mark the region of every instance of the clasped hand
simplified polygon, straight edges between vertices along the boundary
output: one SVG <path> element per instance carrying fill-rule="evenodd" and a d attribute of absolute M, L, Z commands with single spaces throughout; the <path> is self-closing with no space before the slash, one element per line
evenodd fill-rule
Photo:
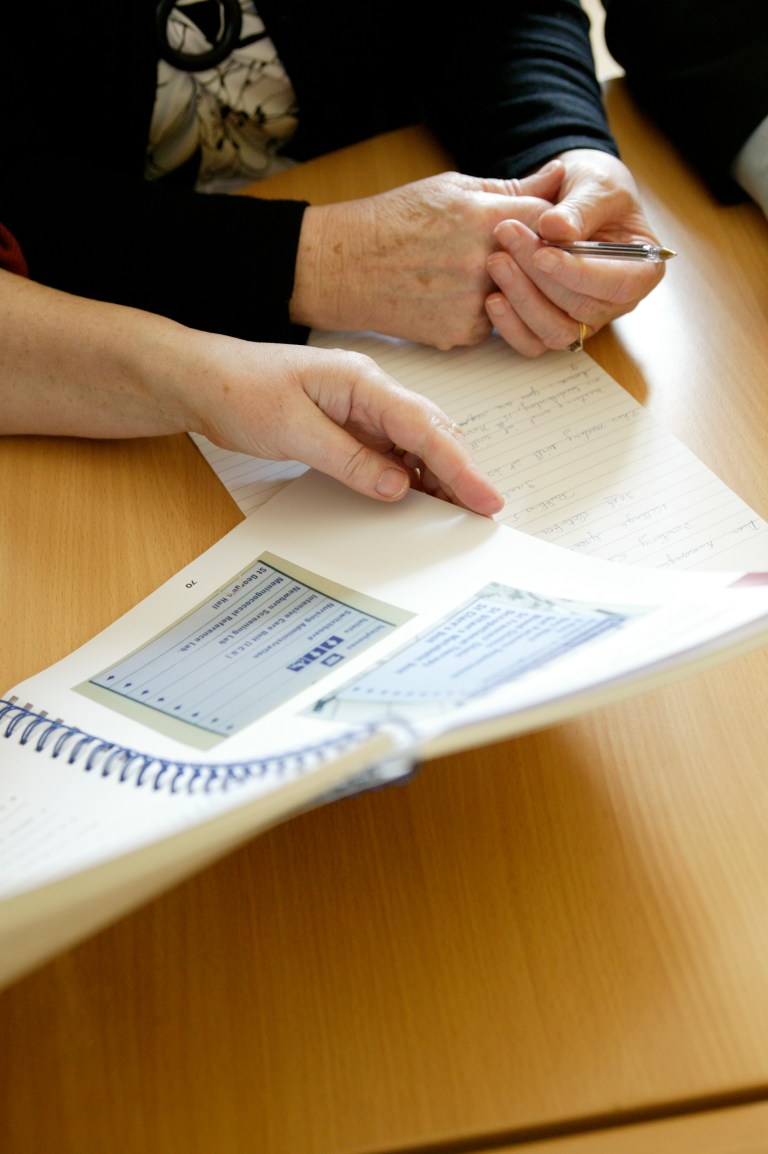
<path fill-rule="evenodd" d="M 441 348 L 480 343 L 494 328 L 515 349 L 527 357 L 570 346 L 578 336 L 581 321 L 593 332 L 632 309 L 660 281 L 664 266 L 581 260 L 544 244 L 582 239 L 657 241 L 642 211 L 634 180 L 624 164 L 607 153 L 587 149 L 570 151 L 521 180 L 482 179 L 451 172 L 418 181 L 376 196 L 307 209 L 302 227 L 290 315 L 298 323 L 331 330 L 373 330 Z"/>

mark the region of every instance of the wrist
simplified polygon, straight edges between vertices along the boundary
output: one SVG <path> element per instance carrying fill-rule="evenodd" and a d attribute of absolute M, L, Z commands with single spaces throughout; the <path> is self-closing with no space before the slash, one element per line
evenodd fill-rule
<path fill-rule="evenodd" d="M 111 342 L 103 347 L 103 355 L 112 365 L 113 380 L 116 387 L 106 399 L 108 413 L 114 412 L 126 431 L 115 435 L 145 435 L 128 432 L 133 426 L 151 436 L 191 431 L 195 427 L 194 386 L 204 351 L 204 335 L 162 316 L 128 308 L 119 308 L 113 319 Z"/>
<path fill-rule="evenodd" d="M 329 330 L 358 329 L 369 327 L 371 319 L 367 303 L 370 299 L 369 271 L 365 267 L 366 238 L 375 228 L 375 215 L 367 199 L 323 206 L 310 206 L 304 213 L 298 246 L 293 293 L 289 305 L 290 320 L 296 324 Z"/>

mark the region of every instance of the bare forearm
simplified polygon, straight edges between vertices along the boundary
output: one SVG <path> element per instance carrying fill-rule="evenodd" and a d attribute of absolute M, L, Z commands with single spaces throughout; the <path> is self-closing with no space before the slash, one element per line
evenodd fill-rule
<path fill-rule="evenodd" d="M 83 300 L 0 270 L 0 432 L 4 434 L 37 433 L 111 438 L 153 435 L 181 431 L 188 423 L 188 417 L 173 388 L 172 359 L 179 347 L 181 334 L 189 332 L 173 322 L 124 307 Z M 157 387 L 165 379 L 169 388 Z"/>
<path fill-rule="evenodd" d="M 389 501 L 400 499 L 412 484 L 486 515 L 497 511 L 503 502 L 494 488 L 477 470 L 453 423 L 435 406 L 398 385 L 369 358 L 350 353 L 289 345 L 261 344 L 190 329 L 152 314 L 73 297 L 0 270 L 0 434 L 36 433 L 108 438 L 161 435 L 182 431 L 200 431 L 223 447 L 270 459 L 298 459 L 319 468 L 366 495 Z"/>

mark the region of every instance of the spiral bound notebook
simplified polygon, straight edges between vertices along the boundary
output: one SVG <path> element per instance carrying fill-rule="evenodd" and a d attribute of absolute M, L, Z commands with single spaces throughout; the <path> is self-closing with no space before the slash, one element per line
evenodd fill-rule
<path fill-rule="evenodd" d="M 317 474 L 308 472 L 133 609 L 75 652 L 7 692 L 0 710 L 0 981 L 6 982 L 267 826 L 332 798 L 406 774 L 417 760 L 540 727 L 752 648 L 768 638 L 768 585 L 758 576 L 631 569 L 584 557 L 414 492 L 395 507 L 372 502 Z"/>

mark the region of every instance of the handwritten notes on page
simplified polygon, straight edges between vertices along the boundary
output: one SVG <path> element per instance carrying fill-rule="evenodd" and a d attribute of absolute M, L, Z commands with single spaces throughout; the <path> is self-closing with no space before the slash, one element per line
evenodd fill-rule
<path fill-rule="evenodd" d="M 353 349 L 368 354 L 401 383 L 435 401 L 463 428 L 477 463 L 503 493 L 507 504 L 496 520 L 566 548 L 623 564 L 680 569 L 768 569 L 768 525 L 671 433 L 658 423 L 586 353 L 553 353 L 532 361 L 520 357 L 495 338 L 476 348 L 441 351 L 371 334 L 314 333 L 312 343 L 319 347 Z M 196 435 L 194 440 L 244 513 L 252 511 L 305 469 L 300 464 L 267 462 L 221 450 Z"/>

